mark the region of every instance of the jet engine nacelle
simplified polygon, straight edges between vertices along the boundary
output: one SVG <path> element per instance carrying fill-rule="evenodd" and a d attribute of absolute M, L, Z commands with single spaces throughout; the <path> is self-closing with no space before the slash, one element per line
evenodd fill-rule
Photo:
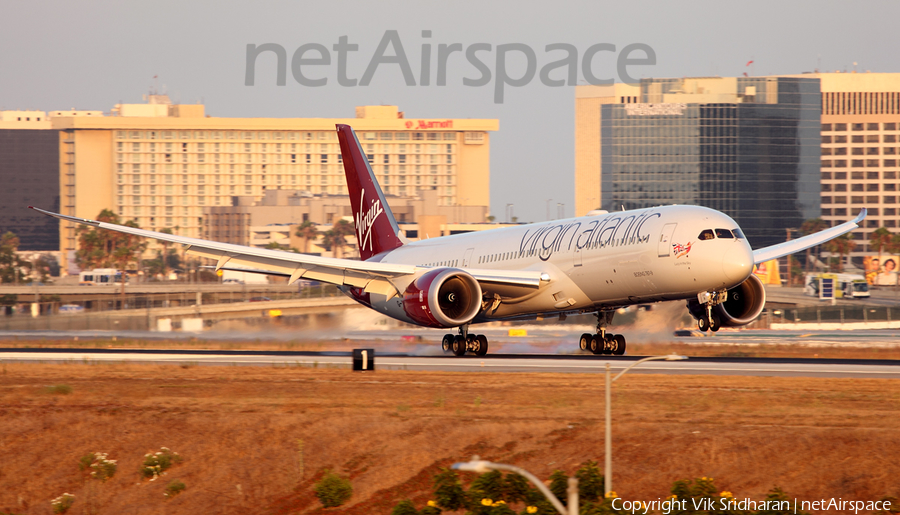
<path fill-rule="evenodd" d="M 752 273 L 744 282 L 728 290 L 726 301 L 713 307 L 713 312 L 718 315 L 721 325 L 727 327 L 743 326 L 750 323 L 760 315 L 765 305 L 766 295 L 764 287 L 760 279 Z M 688 302 L 688 308 L 694 318 L 699 318 L 705 314 L 705 306 L 700 304 L 695 298 Z"/>
<path fill-rule="evenodd" d="M 406 289 L 403 296 L 403 307 L 407 315 L 419 325 L 440 328 L 458 327 L 471 321 L 478 313 L 482 305 L 482 290 L 476 279 L 462 270 L 451 268 L 440 268 L 428 272 L 415 279 Z"/>

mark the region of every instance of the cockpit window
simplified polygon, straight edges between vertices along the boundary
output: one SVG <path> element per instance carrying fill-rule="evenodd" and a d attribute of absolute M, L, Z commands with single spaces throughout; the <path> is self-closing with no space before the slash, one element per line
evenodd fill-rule
<path fill-rule="evenodd" d="M 699 240 L 710 240 L 715 238 L 713 231 L 711 229 L 707 229 L 702 231 L 698 237 Z"/>
<path fill-rule="evenodd" d="M 746 239 L 744 235 L 740 229 L 737 228 L 733 230 L 734 236 L 738 239 Z"/>
<path fill-rule="evenodd" d="M 727 229 L 717 228 L 715 231 L 716 236 L 719 238 L 727 239 L 731 239 L 735 237 L 734 236 L 731 231 Z"/>

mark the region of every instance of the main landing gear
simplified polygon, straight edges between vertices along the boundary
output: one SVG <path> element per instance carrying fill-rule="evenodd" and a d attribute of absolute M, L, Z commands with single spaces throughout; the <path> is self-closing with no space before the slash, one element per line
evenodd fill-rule
<path fill-rule="evenodd" d="M 606 326 L 611 323 L 614 313 L 613 311 L 602 311 L 597 313 L 598 320 L 597 333 L 592 335 L 587 333 L 582 334 L 579 341 L 579 346 L 580 350 L 585 351 L 589 350 L 594 354 L 606 354 L 621 355 L 625 354 L 626 346 L 626 341 L 623 335 L 610 334 L 606 332 Z"/>
<path fill-rule="evenodd" d="M 471 352 L 478 356 L 483 356 L 487 354 L 488 348 L 488 341 L 485 335 L 474 335 L 468 333 L 468 325 L 459 327 L 459 335 L 448 334 L 444 335 L 441 345 L 442 349 L 445 353 L 452 353 L 457 356 L 463 356 L 467 352 Z"/>

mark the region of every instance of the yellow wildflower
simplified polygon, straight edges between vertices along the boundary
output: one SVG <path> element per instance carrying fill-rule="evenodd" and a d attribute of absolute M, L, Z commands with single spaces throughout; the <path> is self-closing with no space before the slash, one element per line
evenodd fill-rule
<path fill-rule="evenodd" d="M 720 494 L 721 497 L 726 498 L 732 498 L 733 496 L 731 492 L 727 491 L 722 491 Z"/>
<path fill-rule="evenodd" d="M 481 502 L 482 505 L 485 506 L 492 506 L 493 502 L 491 499 L 487 498 L 483 498 Z"/>
<path fill-rule="evenodd" d="M 427 504 L 427 506 L 432 507 L 437 507 L 437 503 L 435 501 L 431 500 L 429 500 Z"/>
<path fill-rule="evenodd" d="M 528 514 L 532 514 L 537 513 L 538 509 L 536 506 L 529 506 L 525 509 Z"/>

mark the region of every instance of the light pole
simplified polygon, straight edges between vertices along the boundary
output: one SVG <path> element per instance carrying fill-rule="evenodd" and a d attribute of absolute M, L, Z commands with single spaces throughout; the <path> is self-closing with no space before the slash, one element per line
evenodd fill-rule
<path fill-rule="evenodd" d="M 568 511 L 556 497 L 540 480 L 530 473 L 516 466 L 481 460 L 479 456 L 473 456 L 471 461 L 454 463 L 450 468 L 457 470 L 475 472 L 481 474 L 485 473 L 490 470 L 498 470 L 511 471 L 524 477 L 537 487 L 540 492 L 545 496 L 559 513 L 561 515 L 578 515 L 579 511 L 578 484 L 577 478 L 573 477 L 568 479 L 568 486 L 567 490 L 568 498 Z"/>
<path fill-rule="evenodd" d="M 618 379 L 629 370 L 642 363 L 654 360 L 663 360 L 672 361 L 689 359 L 685 356 L 671 354 L 666 356 L 654 356 L 642 359 L 635 362 L 623 370 L 613 378 L 611 378 L 610 363 L 606 363 L 605 411 L 605 459 L 604 482 L 604 496 L 607 496 L 612 490 L 612 470 L 611 447 L 611 386 L 614 381 Z"/>

